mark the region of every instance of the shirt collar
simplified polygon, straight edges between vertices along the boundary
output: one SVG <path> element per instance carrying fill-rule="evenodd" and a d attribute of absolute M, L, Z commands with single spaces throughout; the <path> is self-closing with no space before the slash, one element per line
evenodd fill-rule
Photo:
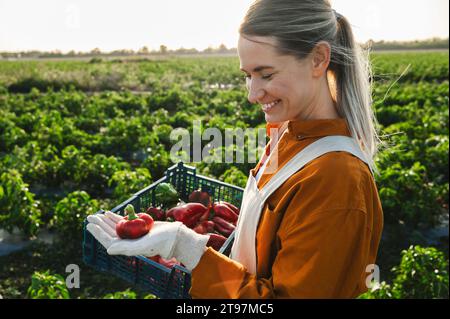
<path fill-rule="evenodd" d="M 328 136 L 335 135 L 347 136 L 351 136 L 346 120 L 342 118 L 337 119 L 330 119 L 308 120 L 303 120 L 287 121 L 287 134 L 292 137 L 301 140 L 307 138 Z M 270 129 L 277 128 L 281 130 L 285 127 L 286 123 L 268 123 L 266 126 L 267 134 L 270 138 Z"/>

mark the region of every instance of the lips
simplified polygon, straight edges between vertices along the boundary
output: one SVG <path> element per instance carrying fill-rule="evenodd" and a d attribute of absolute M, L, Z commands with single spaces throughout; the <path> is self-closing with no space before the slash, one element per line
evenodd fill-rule
<path fill-rule="evenodd" d="M 272 102 L 267 104 L 262 104 L 262 108 L 263 112 L 268 112 L 270 111 L 277 105 L 282 101 L 280 100 L 276 100 Z"/>

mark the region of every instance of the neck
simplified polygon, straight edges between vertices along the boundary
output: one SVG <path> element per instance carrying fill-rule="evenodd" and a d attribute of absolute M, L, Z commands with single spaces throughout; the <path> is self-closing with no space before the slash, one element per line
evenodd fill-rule
<path fill-rule="evenodd" d="M 331 94 L 329 84 L 327 80 L 323 78 L 319 85 L 317 97 L 311 108 L 310 112 L 307 113 L 304 119 L 307 120 L 332 119 L 337 119 L 342 118 L 337 111 L 336 104 Z"/>

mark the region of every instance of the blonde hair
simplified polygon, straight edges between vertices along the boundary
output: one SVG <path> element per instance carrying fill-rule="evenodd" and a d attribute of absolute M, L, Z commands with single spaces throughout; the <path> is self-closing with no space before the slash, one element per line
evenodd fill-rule
<path fill-rule="evenodd" d="M 256 0 L 250 7 L 240 27 L 239 33 L 244 36 L 269 36 L 275 38 L 278 45 L 276 49 L 281 55 L 290 55 L 302 60 L 311 53 L 318 42 L 325 41 L 331 45 L 331 59 L 328 72 L 330 87 L 335 92 L 330 92 L 336 102 L 338 114 L 347 121 L 352 136 L 358 140 L 362 151 L 366 156 L 369 165 L 375 173 L 379 174 L 374 161 L 381 142 L 378 133 L 378 123 L 372 108 L 372 72 L 369 49 L 365 49 L 356 43 L 351 26 L 347 19 L 333 10 L 328 0 Z"/>

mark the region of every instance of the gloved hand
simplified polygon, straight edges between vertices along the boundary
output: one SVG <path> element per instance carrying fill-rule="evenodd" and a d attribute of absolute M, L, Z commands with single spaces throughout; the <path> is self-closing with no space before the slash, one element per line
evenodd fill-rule
<path fill-rule="evenodd" d="M 108 254 L 113 255 L 121 255 L 132 256 L 141 255 L 150 257 L 158 255 L 165 259 L 170 259 L 174 257 L 186 267 L 190 271 L 195 268 L 206 249 L 206 245 L 209 239 L 209 235 L 201 235 L 190 229 L 180 222 L 163 222 L 155 221 L 151 231 L 146 235 L 140 238 L 132 240 L 119 238 L 115 230 L 116 224 L 124 217 L 110 212 L 103 214 L 91 215 L 87 217 L 88 222 L 87 229 L 107 250 Z"/>

